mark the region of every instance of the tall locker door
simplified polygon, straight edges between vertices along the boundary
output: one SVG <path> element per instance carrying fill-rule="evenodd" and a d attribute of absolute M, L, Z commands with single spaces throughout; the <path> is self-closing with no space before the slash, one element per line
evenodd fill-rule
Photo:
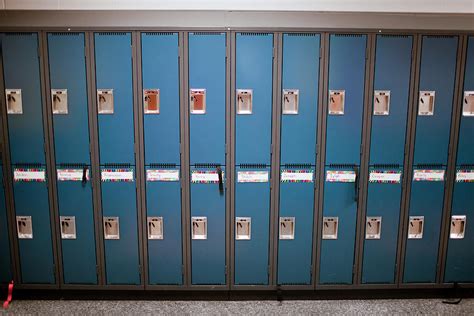
<path fill-rule="evenodd" d="M 321 245 L 320 274 L 319 280 L 321 284 L 351 284 L 353 269 L 359 179 L 360 155 L 364 94 L 366 50 L 367 37 L 363 35 L 330 35 L 328 109 L 326 136 L 326 157 L 323 211 L 323 232 Z"/>
<path fill-rule="evenodd" d="M 106 280 L 107 284 L 140 284 L 140 265 L 138 244 L 134 145 L 134 123 L 132 76 L 132 52 L 131 33 L 95 33 L 95 60 L 97 92 L 99 139 L 100 155 L 103 227 L 105 243 L 105 254 Z"/>
<path fill-rule="evenodd" d="M 270 190 L 270 163 L 272 99 L 273 61 L 273 34 L 261 33 L 236 33 L 236 98 L 235 102 L 236 106 L 235 150 L 236 156 L 235 213 L 235 275 L 234 284 L 239 285 L 268 285 L 269 265 L 269 244 Z M 241 219 L 249 221 L 248 237 L 241 238 L 239 231 L 244 224 Z"/>
<path fill-rule="evenodd" d="M 97 284 L 97 264 L 95 247 L 94 214 L 92 196 L 92 187 L 90 181 L 90 155 L 86 72 L 85 55 L 85 42 L 84 33 L 48 33 L 48 50 L 54 137 L 57 184 L 58 204 L 60 219 L 61 240 L 64 283 Z"/>
<path fill-rule="evenodd" d="M 34 33 L 7 33 L 2 35 L 2 48 L 5 86 L 6 90 L 8 127 L 11 159 L 14 183 L 13 187 L 19 246 L 22 283 L 31 283 L 48 284 L 55 283 L 55 277 L 51 227 L 46 170 L 42 108 L 41 81 L 38 51 L 38 35 Z"/>
<path fill-rule="evenodd" d="M 226 125 L 225 121 L 226 109 L 226 33 L 190 33 L 188 41 L 189 48 L 189 99 L 190 149 L 191 181 L 190 188 L 191 220 L 190 225 L 191 239 L 192 285 L 221 285 L 226 283 L 226 216 L 225 193 L 225 143 Z"/>
<path fill-rule="evenodd" d="M 444 282 L 463 282 L 470 283 L 474 282 L 474 245 L 474 233 L 472 223 L 474 219 L 474 106 L 474 37 L 469 37 L 467 54 L 466 67 L 464 75 L 464 90 L 463 94 L 457 158 L 456 176 L 455 180 L 451 213 L 451 219 L 445 275 Z"/>
<path fill-rule="evenodd" d="M 395 283 L 395 268 L 397 252 L 399 219 L 401 206 L 402 178 L 403 171 L 405 142 L 409 96 L 412 47 L 413 36 L 378 35 L 376 39 L 374 92 L 370 149 L 369 177 L 363 257 L 362 283 Z"/>
<path fill-rule="evenodd" d="M 0 168 L 0 181 L 2 185 L 0 187 L 0 247 L 1 251 L 0 262 L 0 284 L 9 282 L 12 278 L 11 262 L 10 251 L 10 245 L 8 231 L 8 227 L 7 212 L 5 200 L 4 183 L 3 164 Z"/>
<path fill-rule="evenodd" d="M 148 250 L 148 266 L 149 284 L 170 284 L 179 285 L 183 283 L 182 272 L 183 259 L 182 252 L 181 206 L 180 163 L 180 135 L 178 33 L 142 33 L 141 38 L 144 121 L 145 153 L 146 183 L 146 195 Z"/>
<path fill-rule="evenodd" d="M 285 285 L 307 285 L 311 283 L 313 243 L 314 195 L 315 191 L 314 178 L 316 159 L 317 113 L 318 108 L 320 45 L 320 34 L 283 34 L 282 99 L 280 164 L 280 182 L 279 229 L 278 256 L 278 284 Z"/>
<path fill-rule="evenodd" d="M 403 282 L 408 283 L 422 283 L 435 282 L 444 194 L 445 180 L 445 171 L 447 162 L 456 67 L 456 61 L 458 38 L 451 36 L 422 36 L 422 49 L 417 116 L 413 168 L 413 178 L 409 208 L 408 233 L 405 254 L 405 262 Z"/>

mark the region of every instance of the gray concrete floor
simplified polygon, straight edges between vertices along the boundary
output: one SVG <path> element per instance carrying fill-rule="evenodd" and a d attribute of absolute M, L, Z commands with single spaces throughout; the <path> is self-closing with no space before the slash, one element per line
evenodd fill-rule
<path fill-rule="evenodd" d="M 134 315 L 151 314 L 174 315 L 371 315 L 390 314 L 405 315 L 410 314 L 423 315 L 474 315 L 474 299 L 465 299 L 458 305 L 451 305 L 443 304 L 441 299 L 423 299 L 403 300 L 396 299 L 392 300 L 345 300 L 299 301 L 285 301 L 281 302 L 273 301 L 112 301 L 84 301 L 62 300 L 55 301 L 47 300 L 37 301 L 29 300 L 13 301 L 8 310 L 0 310 L 0 314 L 15 315 L 87 315 L 91 314 L 108 315 L 123 315 L 130 314 Z"/>

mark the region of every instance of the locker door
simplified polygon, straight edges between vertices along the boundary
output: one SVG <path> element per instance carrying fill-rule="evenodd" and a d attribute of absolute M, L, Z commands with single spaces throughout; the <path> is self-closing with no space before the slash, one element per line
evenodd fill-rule
<path fill-rule="evenodd" d="M 329 93 L 326 138 L 326 161 L 323 209 L 323 238 L 321 243 L 320 284 L 352 284 L 352 278 L 357 211 L 360 153 L 365 75 L 366 35 L 330 35 L 329 67 Z M 324 227 L 328 228 L 325 234 Z"/>
<path fill-rule="evenodd" d="M 312 241 L 313 231 L 314 193 L 314 176 L 316 157 L 317 117 L 319 86 L 320 34 L 283 34 L 282 99 L 280 166 L 280 193 L 278 259 L 278 284 L 288 285 L 295 284 L 311 284 L 312 255 L 313 249 Z M 283 233 L 286 228 L 286 218 L 294 219 L 294 237 L 289 237 Z"/>
<path fill-rule="evenodd" d="M 46 175 L 42 110 L 41 92 L 38 51 L 38 37 L 36 33 L 9 33 L 2 36 L 2 48 L 5 86 L 6 90 L 9 140 L 14 182 L 14 199 L 17 221 L 22 233 L 19 243 L 22 283 L 55 283 L 55 277 L 48 195 L 48 188 Z"/>
<path fill-rule="evenodd" d="M 131 33 L 95 33 L 95 46 L 98 116 L 101 174 L 102 210 L 104 230 L 106 275 L 107 284 L 140 284 L 140 265 L 138 243 L 135 173 L 134 146 L 134 115 L 133 110 L 131 38 Z"/>
<path fill-rule="evenodd" d="M 236 171 L 237 177 L 235 187 L 235 218 L 248 217 L 251 221 L 252 235 L 250 239 L 240 240 L 236 238 L 235 243 L 235 284 L 255 284 L 264 285 L 268 284 L 269 248 L 270 189 L 269 175 L 270 169 L 271 124 L 272 106 L 273 54 L 273 34 L 261 33 L 236 33 L 236 120 Z"/>
<path fill-rule="evenodd" d="M 148 234 L 148 268 L 150 284 L 170 284 L 179 285 L 183 283 L 182 272 L 183 261 L 182 252 L 181 203 L 181 190 L 179 169 L 180 163 L 180 136 L 178 34 L 174 33 L 142 33 L 141 37 L 144 120 L 146 183 L 147 224 Z"/>
<path fill-rule="evenodd" d="M 191 232 L 191 284 L 196 285 L 222 285 L 226 283 L 226 227 L 225 180 L 225 149 L 226 79 L 226 33 L 190 33 L 188 42 L 189 46 L 189 98 L 190 147 L 191 181 L 190 188 L 191 220 L 189 228 Z"/>
<path fill-rule="evenodd" d="M 416 128 L 413 178 L 409 212 L 410 218 L 424 216 L 424 230 L 420 239 L 407 237 L 403 282 L 408 283 L 435 282 L 443 202 L 445 179 L 444 174 L 447 162 L 452 106 L 456 67 L 457 37 L 450 37 L 424 36 L 422 40 L 422 49 L 420 79 L 420 87 Z M 409 227 L 416 227 L 414 223 L 410 222 Z"/>
<path fill-rule="evenodd" d="M 10 249 L 8 230 L 7 211 L 5 201 L 4 183 L 3 172 L 3 165 L 0 169 L 0 180 L 2 184 L 0 187 L 0 249 L 2 249 L 0 259 L 0 284 L 9 282 L 12 278 L 11 264 Z"/>
<path fill-rule="evenodd" d="M 457 167 L 452 204 L 451 219 L 445 275 L 444 282 L 474 282 L 474 250 L 472 246 L 474 243 L 474 235 L 472 227 L 472 222 L 474 217 L 474 141 L 472 136 L 474 133 L 474 37 L 470 36 L 468 42 L 468 46 L 464 84 L 464 89 L 461 118 L 457 157 Z"/>
<path fill-rule="evenodd" d="M 402 179 L 404 159 L 405 139 L 408 108 L 411 66 L 412 42 L 412 36 L 379 35 L 376 39 L 375 73 L 370 152 L 370 165 L 365 229 L 366 231 L 364 245 L 363 260 L 362 283 L 393 283 L 395 276 L 395 267 L 397 251 L 399 217 L 401 204 Z"/>
<path fill-rule="evenodd" d="M 92 196 L 92 188 L 89 181 L 90 157 L 87 92 L 84 33 L 48 33 L 49 70 L 51 91 L 54 135 L 57 175 L 58 205 L 60 220 L 62 255 L 64 283 L 97 284 L 94 218 Z"/>

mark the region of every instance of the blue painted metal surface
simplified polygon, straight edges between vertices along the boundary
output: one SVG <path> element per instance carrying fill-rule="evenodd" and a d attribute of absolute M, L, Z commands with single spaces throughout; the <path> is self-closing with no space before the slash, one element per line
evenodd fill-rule
<path fill-rule="evenodd" d="M 456 67 L 456 59 L 458 38 L 449 36 L 445 37 L 429 36 L 423 36 L 420 76 L 420 91 L 435 91 L 434 116 L 417 116 L 414 156 L 414 169 L 434 169 L 429 166 L 424 166 L 421 164 L 432 164 L 439 168 L 444 169 L 447 163 L 453 98 Z M 443 204 L 444 188 L 445 182 L 416 182 L 412 183 L 409 212 L 409 216 L 425 216 L 423 239 L 407 239 L 403 281 L 407 283 L 435 282 Z"/>
<path fill-rule="evenodd" d="M 326 165 L 331 164 L 354 164 L 358 165 L 360 162 L 360 151 L 362 128 L 362 121 L 364 94 L 366 45 L 366 35 L 330 35 L 330 41 L 329 64 L 329 90 L 345 90 L 345 104 L 344 115 L 328 115 L 327 120 L 327 126 Z"/>
<path fill-rule="evenodd" d="M 324 187 L 323 217 L 338 217 L 339 221 L 338 238 L 334 240 L 324 239 L 321 243 L 320 284 L 351 284 L 353 268 L 357 209 L 357 203 L 355 200 L 355 183 L 329 182 L 326 181 Z M 338 168 L 326 167 L 326 171 L 331 170 L 341 170 Z"/>
<path fill-rule="evenodd" d="M 314 190 L 314 182 L 282 182 L 280 185 L 280 209 L 279 213 L 280 217 L 295 217 L 295 235 L 293 240 L 279 240 L 278 251 L 278 284 L 288 285 L 295 284 L 306 285 L 311 283 L 311 276 L 313 245 L 312 241 L 313 235 Z M 315 169 L 305 169 L 306 172 L 313 171 Z M 282 167 L 281 170 L 287 169 Z"/>
<path fill-rule="evenodd" d="M 190 193 L 191 197 L 191 217 L 202 216 L 207 217 L 207 239 L 203 240 L 191 240 L 192 264 L 191 263 L 192 274 L 192 284 L 197 285 L 221 285 L 226 283 L 225 277 L 226 261 L 226 252 L 225 237 L 226 229 L 225 194 L 220 194 L 218 184 L 214 183 L 191 183 Z M 216 169 L 205 169 L 192 167 L 190 171 L 211 171 Z M 225 167 L 221 170 L 225 173 Z"/>
<path fill-rule="evenodd" d="M 11 164 L 30 162 L 45 164 L 44 143 L 44 139 L 42 117 L 42 106 L 38 51 L 38 37 L 36 33 L 12 33 L 8 34 L 2 34 L 2 47 L 5 89 L 22 89 L 22 94 L 23 114 L 16 114 L 8 115 L 8 122 L 10 145 Z"/>
<path fill-rule="evenodd" d="M 319 85 L 319 71 L 320 35 L 316 34 L 284 34 L 283 39 L 283 60 L 282 89 L 299 89 L 299 107 L 297 115 L 287 114 L 282 114 L 281 143 L 281 164 L 307 164 L 314 165 L 316 158 L 316 144 L 317 116 Z"/>
<path fill-rule="evenodd" d="M 225 33 L 189 33 L 189 85 L 190 89 L 206 89 L 206 114 L 191 114 L 189 119 L 190 123 L 190 164 L 193 165 L 197 163 L 215 163 L 225 165 L 225 134 L 226 92 L 226 37 Z"/>
<path fill-rule="evenodd" d="M 270 206 L 270 182 L 254 183 L 243 183 L 236 182 L 235 187 L 235 217 L 251 217 L 251 240 L 235 240 L 235 284 L 238 285 L 250 284 L 255 285 L 264 285 L 268 284 L 269 248 L 269 228 Z M 258 169 L 245 169 L 237 167 L 237 172 L 256 171 L 265 171 L 270 173 L 270 168 Z"/>
<path fill-rule="evenodd" d="M 237 33 L 236 38 L 236 89 L 253 89 L 252 102 L 252 114 L 237 114 L 236 119 L 236 143 L 235 148 L 236 152 L 235 156 L 236 164 L 255 163 L 270 165 L 271 127 L 272 98 L 273 46 L 273 34 Z"/>
<path fill-rule="evenodd" d="M 390 91 L 390 100 L 389 115 L 372 115 L 372 121 L 370 159 L 371 170 L 387 172 L 398 172 L 403 173 L 404 153 L 408 106 L 411 65 L 412 45 L 413 38 L 409 36 L 401 36 L 379 35 L 376 40 L 375 75 L 374 90 Z M 366 217 L 382 216 L 381 239 L 364 240 L 362 283 L 395 283 L 395 269 L 397 250 L 399 217 L 401 205 L 401 183 L 385 183 L 369 182 L 368 187 L 367 209 Z M 373 167 L 374 163 L 380 166 Z M 396 165 L 403 166 L 397 169 Z"/>
<path fill-rule="evenodd" d="M 404 154 L 406 127 L 409 93 L 411 65 L 412 36 L 396 36 L 378 35 L 376 45 L 375 70 L 374 90 L 390 91 L 390 102 L 389 115 L 372 115 L 371 147 L 370 148 L 370 164 L 396 164 L 403 165 L 404 161 Z"/>
<path fill-rule="evenodd" d="M 173 182 L 153 182 L 147 181 L 146 190 L 147 216 L 158 216 L 163 217 L 163 231 L 164 235 L 162 240 L 148 240 L 148 258 L 149 284 L 170 284 L 179 285 L 183 283 L 182 272 L 183 259 L 182 256 L 182 240 L 181 217 L 181 189 L 179 181 Z M 159 168 L 147 167 L 147 170 L 152 169 L 163 169 Z M 171 168 L 164 168 L 169 170 Z"/>
<path fill-rule="evenodd" d="M 87 95 L 84 33 L 48 33 L 49 68 L 51 89 L 67 89 L 68 114 L 53 114 L 53 122 L 56 162 L 58 164 L 78 164 L 65 168 L 82 169 L 86 167 L 90 170 L 89 139 L 88 110 Z M 58 197 L 59 216 L 75 216 L 76 224 L 76 239 L 65 239 L 61 241 L 64 283 L 97 284 L 95 240 L 92 194 L 92 188 L 89 182 L 85 186 L 79 181 L 57 181 Z"/>
<path fill-rule="evenodd" d="M 102 212 L 104 217 L 119 217 L 120 235 L 120 239 L 116 240 L 105 240 L 105 255 L 106 277 L 107 284 L 140 284 L 138 239 L 137 222 L 136 197 L 136 191 L 135 182 L 102 182 L 101 188 L 102 192 Z"/>
<path fill-rule="evenodd" d="M 8 114 L 8 127 L 12 167 L 15 168 L 15 164 L 28 163 L 34 168 L 44 168 L 45 160 L 41 92 L 38 51 L 38 37 L 36 33 L 11 33 L 2 35 L 2 47 L 5 89 L 22 89 L 23 114 Z M 15 182 L 13 187 L 16 216 L 32 216 L 33 239 L 19 239 L 19 246 L 21 277 L 22 283 L 35 283 L 50 284 L 55 283 L 55 277 L 49 207 L 47 182 Z M 21 165 L 22 169 L 29 166 Z"/>
<path fill-rule="evenodd" d="M 456 67 L 456 60 L 458 37 L 451 37 L 423 36 L 420 76 L 420 91 L 435 91 L 434 116 L 417 116 L 414 164 L 438 164 L 447 165 L 449 139 Z"/>
<path fill-rule="evenodd" d="M 424 216 L 424 230 L 422 239 L 408 239 L 406 247 L 404 275 L 403 282 L 408 283 L 424 283 L 435 282 L 441 221 L 444 197 L 444 182 L 417 181 L 412 183 L 412 188 L 410 202 L 410 216 Z"/>
<path fill-rule="evenodd" d="M 96 81 L 97 89 L 113 89 L 114 107 L 114 114 L 99 114 L 98 122 L 99 130 L 100 160 L 101 164 L 108 163 L 125 163 L 134 164 L 134 130 L 133 125 L 134 121 L 133 104 L 132 77 L 132 60 L 131 33 L 95 33 L 95 49 Z"/>
<path fill-rule="evenodd" d="M 2 185 L 0 187 L 0 247 L 1 251 L 0 262 L 0 283 L 6 283 L 12 280 L 12 276 L 9 238 L 8 229 L 7 211 L 6 207 L 5 198 L 4 186 Z M 2 184 L 4 183 L 3 170 L 3 165 L 0 168 L 0 181 Z"/>
<path fill-rule="evenodd" d="M 382 217 L 381 230 L 381 234 L 380 239 L 365 240 L 364 245 L 363 260 L 362 283 L 395 283 L 395 269 L 397 253 L 398 233 L 399 218 L 401 205 L 401 201 L 402 183 L 385 183 L 369 182 L 368 187 L 367 211 L 365 216 L 370 217 Z M 376 168 L 372 167 L 371 170 L 383 171 L 402 172 L 402 168 Z"/>
<path fill-rule="evenodd" d="M 474 282 L 474 246 L 474 234 L 473 230 L 474 208 L 474 183 L 455 182 L 454 189 L 451 215 L 466 215 L 466 225 L 465 234 L 463 239 L 449 239 L 444 282 Z M 465 116 L 461 116 L 457 158 L 457 170 L 472 170 L 474 165 L 474 117 Z M 474 91 L 474 37 L 469 37 L 464 84 L 464 91 Z"/>
<path fill-rule="evenodd" d="M 179 71 L 178 48 L 178 33 L 142 33 L 142 65 L 143 89 L 160 89 L 160 114 L 144 114 L 144 121 L 145 153 L 145 164 L 156 163 L 170 163 L 179 164 L 180 158 L 179 95 Z"/>

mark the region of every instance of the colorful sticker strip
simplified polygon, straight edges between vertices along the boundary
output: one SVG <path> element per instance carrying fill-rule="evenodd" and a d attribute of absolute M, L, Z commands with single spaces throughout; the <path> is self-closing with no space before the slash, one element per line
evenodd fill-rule
<path fill-rule="evenodd" d="M 237 174 L 237 182 L 242 183 L 264 183 L 269 181 L 269 172 L 267 171 L 239 171 Z"/>
<path fill-rule="evenodd" d="M 148 182 L 170 182 L 179 181 L 179 174 L 180 174 L 179 170 L 171 169 L 172 170 L 158 169 L 147 169 L 146 172 L 146 178 Z"/>
<path fill-rule="evenodd" d="M 369 176 L 369 182 L 372 183 L 381 183 L 396 184 L 401 182 L 401 178 L 402 174 L 401 171 L 389 170 L 371 170 Z"/>
<path fill-rule="evenodd" d="M 457 170 L 456 175 L 456 182 L 466 182 L 464 183 L 474 182 L 474 170 L 470 169 L 472 170 Z"/>
<path fill-rule="evenodd" d="M 194 170 L 196 171 L 192 171 L 191 178 L 191 182 L 194 183 L 208 184 L 215 183 L 219 183 L 219 179 L 218 172 L 216 171 L 208 171 Z M 224 172 L 222 172 L 222 176 L 223 182 L 225 178 L 224 173 Z"/>
<path fill-rule="evenodd" d="M 17 182 L 46 182 L 46 170 L 43 168 L 15 168 L 13 174 L 14 172 L 14 181 Z"/>
<path fill-rule="evenodd" d="M 83 169 L 58 169 L 57 172 L 57 177 L 58 181 L 82 181 L 83 179 Z M 86 178 L 88 182 L 90 179 L 89 171 L 87 168 L 86 173 Z"/>
<path fill-rule="evenodd" d="M 422 169 L 424 170 L 414 170 L 413 182 L 414 181 L 429 181 L 433 182 L 440 181 L 444 181 L 444 177 L 445 171 L 443 170 L 426 170 Z"/>
<path fill-rule="evenodd" d="M 314 172 L 313 170 L 282 170 L 281 173 L 280 181 L 283 183 L 296 183 L 301 182 L 308 183 L 313 182 L 313 178 Z"/>
<path fill-rule="evenodd" d="M 133 169 L 129 168 L 125 169 L 102 169 L 101 172 L 101 181 L 104 182 L 133 182 L 134 180 L 134 176 Z"/>
<path fill-rule="evenodd" d="M 350 183 L 351 182 L 355 182 L 356 178 L 356 174 L 355 171 L 339 170 L 330 170 L 326 171 L 326 181 L 329 182 L 346 182 Z"/>

